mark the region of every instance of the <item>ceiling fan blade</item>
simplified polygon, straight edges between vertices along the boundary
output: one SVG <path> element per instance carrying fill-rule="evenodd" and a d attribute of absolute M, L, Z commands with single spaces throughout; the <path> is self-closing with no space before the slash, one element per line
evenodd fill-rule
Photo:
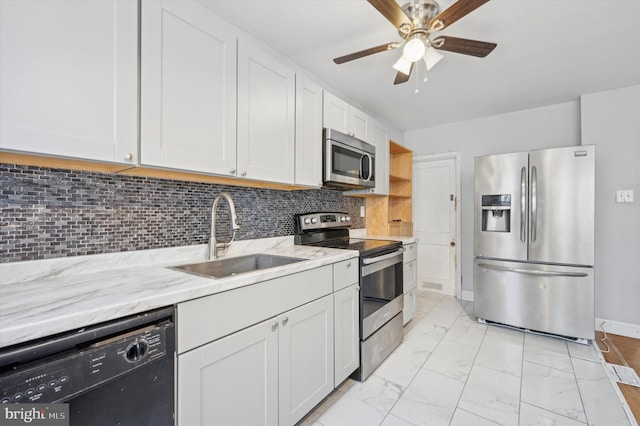
<path fill-rule="evenodd" d="M 435 17 L 430 21 L 429 26 L 430 31 L 438 31 L 442 30 L 468 14 L 489 1 L 490 0 L 458 0 L 457 2 Z"/>
<path fill-rule="evenodd" d="M 414 66 L 412 62 L 409 73 L 408 75 L 398 71 L 395 78 L 394 83 L 394 85 L 405 83 L 410 79 L 410 76 Z"/>
<path fill-rule="evenodd" d="M 356 52 L 333 59 L 334 63 L 340 64 L 357 59 L 370 55 L 394 49 L 398 46 L 398 43 L 393 42 Z"/>
<path fill-rule="evenodd" d="M 389 21 L 397 28 L 407 34 L 415 27 L 412 22 L 395 0 L 367 0 L 374 7 Z M 404 31 L 400 28 L 403 28 L 407 31 Z"/>
<path fill-rule="evenodd" d="M 485 57 L 494 50 L 497 45 L 498 44 L 467 39 L 445 36 L 439 36 L 431 42 L 432 47 L 442 50 L 479 57 Z"/>

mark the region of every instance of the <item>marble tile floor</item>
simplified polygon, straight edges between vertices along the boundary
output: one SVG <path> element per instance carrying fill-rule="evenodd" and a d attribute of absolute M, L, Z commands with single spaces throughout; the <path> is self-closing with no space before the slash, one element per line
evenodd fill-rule
<path fill-rule="evenodd" d="M 635 426 L 635 420 L 629 420 L 613 384 L 607 376 L 594 347 L 478 323 L 474 320 L 472 303 L 422 290 L 417 296 L 417 315 L 405 328 L 404 341 L 364 383 L 347 380 L 298 424 L 308 426 L 374 425 L 395 426 L 421 425 L 480 426 L 512 425 L 517 426 L 544 425 L 572 426 L 589 425 L 618 426 Z"/>

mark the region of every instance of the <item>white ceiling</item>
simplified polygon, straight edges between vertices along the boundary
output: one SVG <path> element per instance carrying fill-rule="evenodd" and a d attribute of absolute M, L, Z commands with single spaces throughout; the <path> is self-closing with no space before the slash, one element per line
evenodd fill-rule
<path fill-rule="evenodd" d="M 640 0 L 492 0 L 438 34 L 443 34 L 497 43 L 497 48 L 484 59 L 442 51 L 445 56 L 429 73 L 427 84 L 414 74 L 408 84 L 393 86 L 395 71 L 391 67 L 400 54 L 399 50 L 381 53 L 340 65 L 333 64 L 332 58 L 400 39 L 394 27 L 365 0 L 201 0 L 206 6 L 236 26 L 280 52 L 363 109 L 403 130 L 431 127 L 441 124 L 575 100 L 581 95 L 640 83 Z M 440 0 L 441 11 L 453 4 L 454 0 Z"/>

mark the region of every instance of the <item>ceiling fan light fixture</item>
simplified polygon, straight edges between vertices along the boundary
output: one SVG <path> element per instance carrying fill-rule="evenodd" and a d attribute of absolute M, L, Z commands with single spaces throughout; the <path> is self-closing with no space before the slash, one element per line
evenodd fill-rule
<path fill-rule="evenodd" d="M 415 34 L 405 45 L 403 49 L 403 57 L 407 60 L 413 63 L 419 61 L 425 55 L 426 47 L 423 38 L 420 34 Z"/>
<path fill-rule="evenodd" d="M 433 47 L 430 46 L 425 49 L 425 52 L 423 58 L 427 71 L 431 70 L 444 56 Z"/>
<path fill-rule="evenodd" d="M 412 65 L 412 62 L 408 60 L 403 56 L 405 55 L 401 55 L 397 62 L 393 65 L 393 68 L 399 72 L 408 75 L 410 74 Z"/>

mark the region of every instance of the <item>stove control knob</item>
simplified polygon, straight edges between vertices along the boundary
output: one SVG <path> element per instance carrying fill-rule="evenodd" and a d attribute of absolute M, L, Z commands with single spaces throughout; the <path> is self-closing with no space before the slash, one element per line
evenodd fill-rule
<path fill-rule="evenodd" d="M 340 219 L 341 222 L 345 222 L 346 221 L 346 217 L 345 216 L 341 216 Z"/>
<path fill-rule="evenodd" d="M 311 221 L 310 218 L 305 218 L 304 220 L 304 224 L 310 224 Z"/>
<path fill-rule="evenodd" d="M 350 216 L 347 216 L 346 219 L 347 222 L 351 220 Z"/>
<path fill-rule="evenodd" d="M 312 224 L 316 224 L 317 222 L 317 218 L 313 217 L 312 219 L 311 217 L 311 222 Z"/>

